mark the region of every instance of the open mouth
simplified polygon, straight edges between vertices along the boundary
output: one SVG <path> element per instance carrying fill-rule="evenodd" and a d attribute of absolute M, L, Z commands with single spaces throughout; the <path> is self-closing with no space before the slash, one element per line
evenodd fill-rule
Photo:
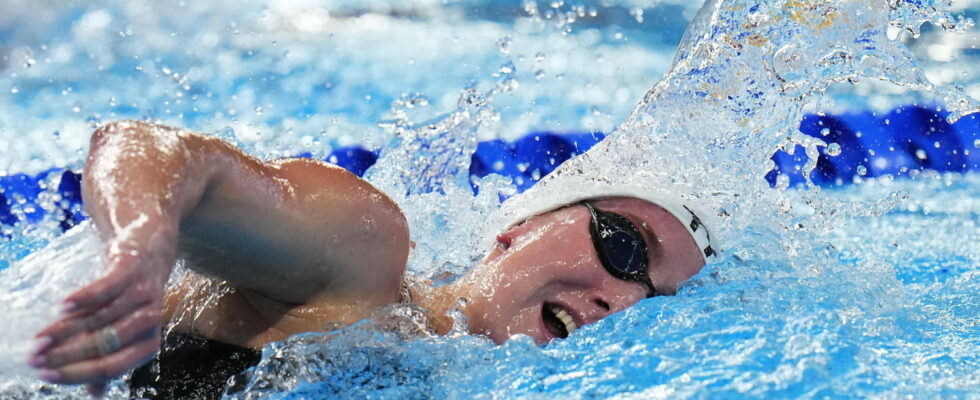
<path fill-rule="evenodd" d="M 556 304 L 545 302 L 542 308 L 542 317 L 546 327 L 553 336 L 560 338 L 566 338 L 574 331 L 579 328 L 568 311 L 562 307 Z"/>

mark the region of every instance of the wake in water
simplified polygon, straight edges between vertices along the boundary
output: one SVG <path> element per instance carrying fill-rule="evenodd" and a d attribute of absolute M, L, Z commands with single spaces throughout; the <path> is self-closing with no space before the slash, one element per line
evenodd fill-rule
<path fill-rule="evenodd" d="M 396 137 L 367 178 L 397 199 L 408 217 L 417 246 L 409 270 L 425 277 L 451 279 L 477 261 L 494 233 L 542 195 L 580 189 L 584 185 L 626 183 L 673 193 L 697 206 L 724 252 L 674 297 L 650 299 L 621 314 L 582 329 L 574 337 L 541 349 L 519 338 L 497 348 L 482 338 L 454 336 L 411 341 L 364 323 L 327 334 L 307 334 L 266 348 L 261 364 L 251 373 L 246 391 L 228 397 L 424 397 L 475 398 L 548 396 L 650 398 L 744 397 L 967 396 L 978 386 L 976 271 L 969 268 L 980 256 L 969 244 L 948 249 L 953 265 L 967 265 L 933 291 L 908 285 L 895 273 L 902 261 L 846 249 L 850 221 L 872 221 L 901 204 L 889 186 L 856 200 L 810 188 L 803 190 L 770 189 L 763 177 L 773 166 L 769 159 L 776 150 L 802 145 L 813 161 L 824 142 L 797 132 L 803 114 L 833 82 L 879 79 L 942 96 L 954 119 L 977 111 L 977 103 L 955 89 L 933 86 L 924 78 L 904 45 L 888 38 L 890 30 L 916 31 L 926 21 L 948 30 L 964 29 L 948 12 L 949 2 L 791 0 L 764 2 L 708 0 L 689 27 L 671 68 L 615 133 L 587 154 L 574 159 L 498 210 L 498 196 L 513 196 L 513 186 L 492 176 L 479 183 L 480 193 L 474 199 L 466 177 L 479 126 L 497 117 L 492 104 L 498 92 L 515 88 L 503 65 L 498 89 L 466 91 L 454 112 L 428 123 L 412 123 L 396 111 L 390 125 Z M 958 215 L 965 225 L 953 228 L 976 233 L 979 207 L 973 200 Z M 975 197 L 976 177 L 952 178 L 953 194 Z M 925 217 L 912 211 L 909 227 L 930 225 Z M 936 322 L 927 321 L 944 306 L 952 316 Z"/>

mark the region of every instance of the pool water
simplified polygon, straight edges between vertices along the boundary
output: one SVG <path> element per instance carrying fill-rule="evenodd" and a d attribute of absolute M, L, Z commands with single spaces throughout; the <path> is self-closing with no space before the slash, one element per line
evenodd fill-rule
<path fill-rule="evenodd" d="M 974 112 L 979 90 L 975 28 L 961 21 L 958 33 L 923 24 L 920 37 L 900 36 L 900 44 L 884 40 L 888 23 L 916 32 L 921 21 L 948 22 L 945 2 L 907 1 L 891 13 L 875 2 L 709 2 L 721 15 L 709 26 L 696 17 L 700 4 L 678 1 L 537 2 L 533 1 L 301 2 L 244 1 L 234 7 L 203 2 L 153 3 L 106 1 L 72 5 L 14 0 L 0 19 L 0 167 L 5 207 L 0 209 L 0 300 L 22 293 L 47 293 L 1 305 L 11 315 L 51 308 L 57 299 L 39 280 L 66 292 L 86 274 L 57 265 L 40 272 L 10 267 L 82 220 L 77 183 L 89 132 L 101 123 L 122 118 L 146 119 L 219 135 L 259 157 L 308 156 L 335 162 L 362 173 L 397 199 L 409 217 L 417 245 L 409 270 L 424 276 L 464 272 L 482 253 L 480 223 L 496 210 L 499 199 L 527 189 L 568 158 L 591 147 L 614 156 L 603 162 L 574 161 L 607 175 L 651 179 L 680 176 L 689 183 L 715 183 L 701 196 L 727 214 L 716 221 L 725 251 L 673 296 L 652 298 L 543 348 L 520 336 L 499 347 L 482 338 L 464 335 L 408 340 L 365 323 L 334 332 L 305 334 L 267 347 L 244 392 L 230 398 L 980 398 L 980 245 L 980 174 L 980 130 Z M 0 398 L 84 397 L 80 390 L 39 384 L 22 364 L 18 338 L 34 321 L 0 335 Z M 977 17 L 976 1 L 953 4 L 954 14 Z M 91 264 L 95 246 L 82 243 L 75 258 Z M 125 398 L 125 384 L 116 380 L 109 397 Z M 685 28 L 693 19 L 692 33 L 678 46 Z M 419 172 L 418 159 L 438 168 Z"/>

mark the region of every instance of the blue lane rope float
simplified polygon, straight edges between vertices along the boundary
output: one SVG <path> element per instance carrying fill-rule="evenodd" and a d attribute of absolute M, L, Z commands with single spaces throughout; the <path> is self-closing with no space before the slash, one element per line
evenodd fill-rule
<path fill-rule="evenodd" d="M 826 148 L 821 148 L 816 168 L 811 175 L 812 183 L 822 186 L 840 186 L 852 183 L 857 176 L 876 177 L 887 175 L 902 177 L 922 171 L 957 172 L 980 170 L 980 118 L 974 115 L 963 118 L 955 124 L 946 123 L 946 112 L 917 106 L 898 107 L 884 116 L 868 112 L 833 115 L 807 115 L 801 123 L 800 132 L 839 145 L 839 154 L 831 156 Z M 519 191 L 524 191 L 565 161 L 586 151 L 605 137 L 602 133 L 569 133 L 533 132 L 513 142 L 494 140 L 479 143 L 470 166 L 471 181 L 494 173 L 511 178 Z M 35 175 L 19 174 L 0 176 L 0 225 L 12 226 L 19 221 L 37 222 L 44 217 L 44 210 L 36 204 L 38 196 L 46 187 L 45 182 L 58 182 L 57 192 L 62 213 L 59 217 L 61 228 L 67 230 L 84 219 L 81 204 L 80 174 L 69 170 L 51 169 Z M 342 147 L 334 150 L 324 161 L 338 165 L 360 176 L 377 160 L 378 154 L 359 147 Z M 773 157 L 776 168 L 765 177 L 774 186 L 778 175 L 788 176 L 790 186 L 804 183 L 802 169 L 808 159 L 800 147 L 791 155 L 779 150 Z M 60 174 L 60 179 L 51 179 L 53 174 Z M 311 154 L 299 154 L 298 157 L 311 157 Z"/>
<path fill-rule="evenodd" d="M 827 155 L 827 148 L 821 148 L 816 170 L 810 175 L 813 183 L 820 186 L 839 186 L 852 183 L 856 176 L 877 177 L 888 175 L 899 177 L 913 175 L 924 170 L 932 170 L 942 172 L 961 172 L 980 169 L 980 149 L 976 146 L 980 138 L 980 117 L 973 115 L 962 118 L 954 124 L 949 124 L 946 120 L 947 113 L 916 106 L 898 107 L 884 116 L 867 112 L 825 116 L 807 115 L 799 126 L 802 133 L 839 145 L 841 153 L 835 156 Z M 773 158 L 777 167 L 766 176 L 770 184 L 775 184 L 777 175 L 787 175 L 791 186 L 803 183 L 802 169 L 808 158 L 798 145 L 793 155 L 780 151 Z"/>

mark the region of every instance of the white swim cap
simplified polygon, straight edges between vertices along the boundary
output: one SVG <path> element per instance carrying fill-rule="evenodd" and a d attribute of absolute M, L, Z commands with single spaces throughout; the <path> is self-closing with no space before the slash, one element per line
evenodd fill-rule
<path fill-rule="evenodd" d="M 696 243 L 705 262 L 716 253 L 717 247 L 712 240 L 710 231 L 698 215 L 708 215 L 698 208 L 691 202 L 686 202 L 678 195 L 665 190 L 658 190 L 634 184 L 613 183 L 606 179 L 590 179 L 584 176 L 566 175 L 546 182 L 543 181 L 524 192 L 505 201 L 502 206 L 497 219 L 498 225 L 506 228 L 520 223 L 534 216 L 558 209 L 568 205 L 591 199 L 610 197 L 630 197 L 644 200 L 662 207 L 682 223 Z"/>

